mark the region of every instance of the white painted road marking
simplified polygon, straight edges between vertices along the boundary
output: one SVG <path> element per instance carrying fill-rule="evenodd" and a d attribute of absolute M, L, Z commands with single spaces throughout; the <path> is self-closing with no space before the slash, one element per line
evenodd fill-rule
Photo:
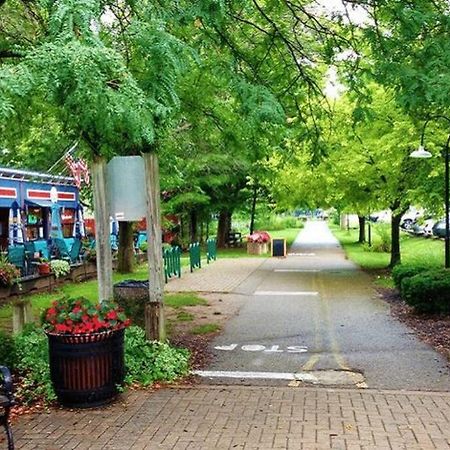
<path fill-rule="evenodd" d="M 310 382 L 314 383 L 318 383 L 318 378 L 314 375 L 306 373 L 289 373 L 267 372 L 252 372 L 230 371 L 206 371 L 198 370 L 191 373 L 204 377 L 217 378 L 233 378 L 256 379 L 289 380 L 297 380 Z"/>
<path fill-rule="evenodd" d="M 256 291 L 255 290 L 254 295 L 261 296 L 317 296 L 319 292 L 315 291 Z"/>
<path fill-rule="evenodd" d="M 316 254 L 314 253 L 288 253 L 288 256 L 316 256 Z"/>
<path fill-rule="evenodd" d="M 217 350 L 230 351 L 234 350 L 237 346 L 237 344 L 233 344 L 229 345 L 219 346 L 213 347 Z"/>
<path fill-rule="evenodd" d="M 304 353 L 308 352 L 308 346 L 287 346 L 286 350 L 280 349 L 280 345 L 272 345 L 266 349 L 266 346 L 258 344 L 250 344 L 242 345 L 239 349 L 237 344 L 231 344 L 229 345 L 214 346 L 215 350 L 227 351 L 240 350 L 251 352 L 277 353 L 285 353 L 283 352 L 292 353 Z"/>
<path fill-rule="evenodd" d="M 265 346 L 261 345 L 244 345 L 240 348 L 245 351 L 256 352 L 260 351 L 265 350 Z"/>
<path fill-rule="evenodd" d="M 302 382 L 311 383 L 316 385 L 333 386 L 355 386 L 359 388 L 364 389 L 368 387 L 362 374 L 357 372 L 342 371 L 330 369 L 331 370 L 318 370 L 310 372 L 255 372 L 233 371 L 204 371 L 200 370 L 191 372 L 194 374 L 202 377 L 213 378 L 251 379 L 282 380 L 290 381 L 289 386 L 296 387 L 300 385 L 295 382 Z"/>

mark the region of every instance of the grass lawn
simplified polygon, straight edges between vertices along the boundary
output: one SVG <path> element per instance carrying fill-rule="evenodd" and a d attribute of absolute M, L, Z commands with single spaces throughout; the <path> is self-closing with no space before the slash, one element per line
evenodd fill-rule
<path fill-rule="evenodd" d="M 412 236 L 406 233 L 401 233 L 401 255 L 403 264 L 417 264 L 442 267 L 444 259 L 444 241 L 435 239 Z M 338 226 L 334 225 L 329 225 L 333 233 L 343 246 L 349 258 L 364 269 L 373 270 L 387 269 L 390 259 L 390 254 L 385 252 L 377 252 L 371 251 L 367 246 L 357 243 L 358 237 L 358 230 L 340 230 Z M 377 239 L 376 232 L 375 226 L 373 235 L 375 240 Z"/>

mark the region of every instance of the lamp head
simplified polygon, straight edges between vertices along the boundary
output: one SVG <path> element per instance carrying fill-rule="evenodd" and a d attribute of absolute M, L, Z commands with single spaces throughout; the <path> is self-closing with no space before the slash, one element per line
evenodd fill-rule
<path fill-rule="evenodd" d="M 423 145 L 420 145 L 418 149 L 412 152 L 409 156 L 413 158 L 431 158 L 432 156 L 432 155 L 429 151 L 425 150 L 425 149 Z"/>

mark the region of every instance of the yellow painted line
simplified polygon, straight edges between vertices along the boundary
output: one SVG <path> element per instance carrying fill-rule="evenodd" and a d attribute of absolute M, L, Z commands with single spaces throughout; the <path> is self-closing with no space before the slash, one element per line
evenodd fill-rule
<path fill-rule="evenodd" d="M 322 336 L 321 331 L 319 325 L 319 315 L 317 312 L 314 316 L 314 344 L 317 349 L 321 348 L 322 344 Z M 301 370 L 305 371 L 309 371 L 313 370 L 314 366 L 319 362 L 320 358 L 320 354 L 311 354 L 311 356 L 307 361 L 302 367 Z M 312 288 L 317 291 L 317 276 L 314 276 L 312 282 Z"/>
<path fill-rule="evenodd" d="M 320 359 L 320 355 L 318 354 L 313 354 L 308 360 L 302 367 L 301 370 L 304 371 L 311 371 Z"/>

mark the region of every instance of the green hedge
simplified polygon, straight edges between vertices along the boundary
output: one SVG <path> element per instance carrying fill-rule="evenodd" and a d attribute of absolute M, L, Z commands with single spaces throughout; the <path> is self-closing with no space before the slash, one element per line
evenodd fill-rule
<path fill-rule="evenodd" d="M 401 290 L 401 284 L 403 279 L 412 277 L 421 273 L 427 272 L 431 268 L 420 265 L 410 265 L 398 264 L 393 268 L 392 273 L 392 277 L 396 287 Z"/>
<path fill-rule="evenodd" d="M 450 271 L 445 269 L 434 269 L 409 277 L 404 277 L 401 283 L 401 290 L 403 299 L 418 312 L 423 313 L 437 313 L 450 314 Z"/>
<path fill-rule="evenodd" d="M 16 362 L 16 356 L 15 345 L 14 340 L 12 336 L 0 331 L 0 365 L 5 365 L 3 366 L 11 367 L 15 366 Z"/>

